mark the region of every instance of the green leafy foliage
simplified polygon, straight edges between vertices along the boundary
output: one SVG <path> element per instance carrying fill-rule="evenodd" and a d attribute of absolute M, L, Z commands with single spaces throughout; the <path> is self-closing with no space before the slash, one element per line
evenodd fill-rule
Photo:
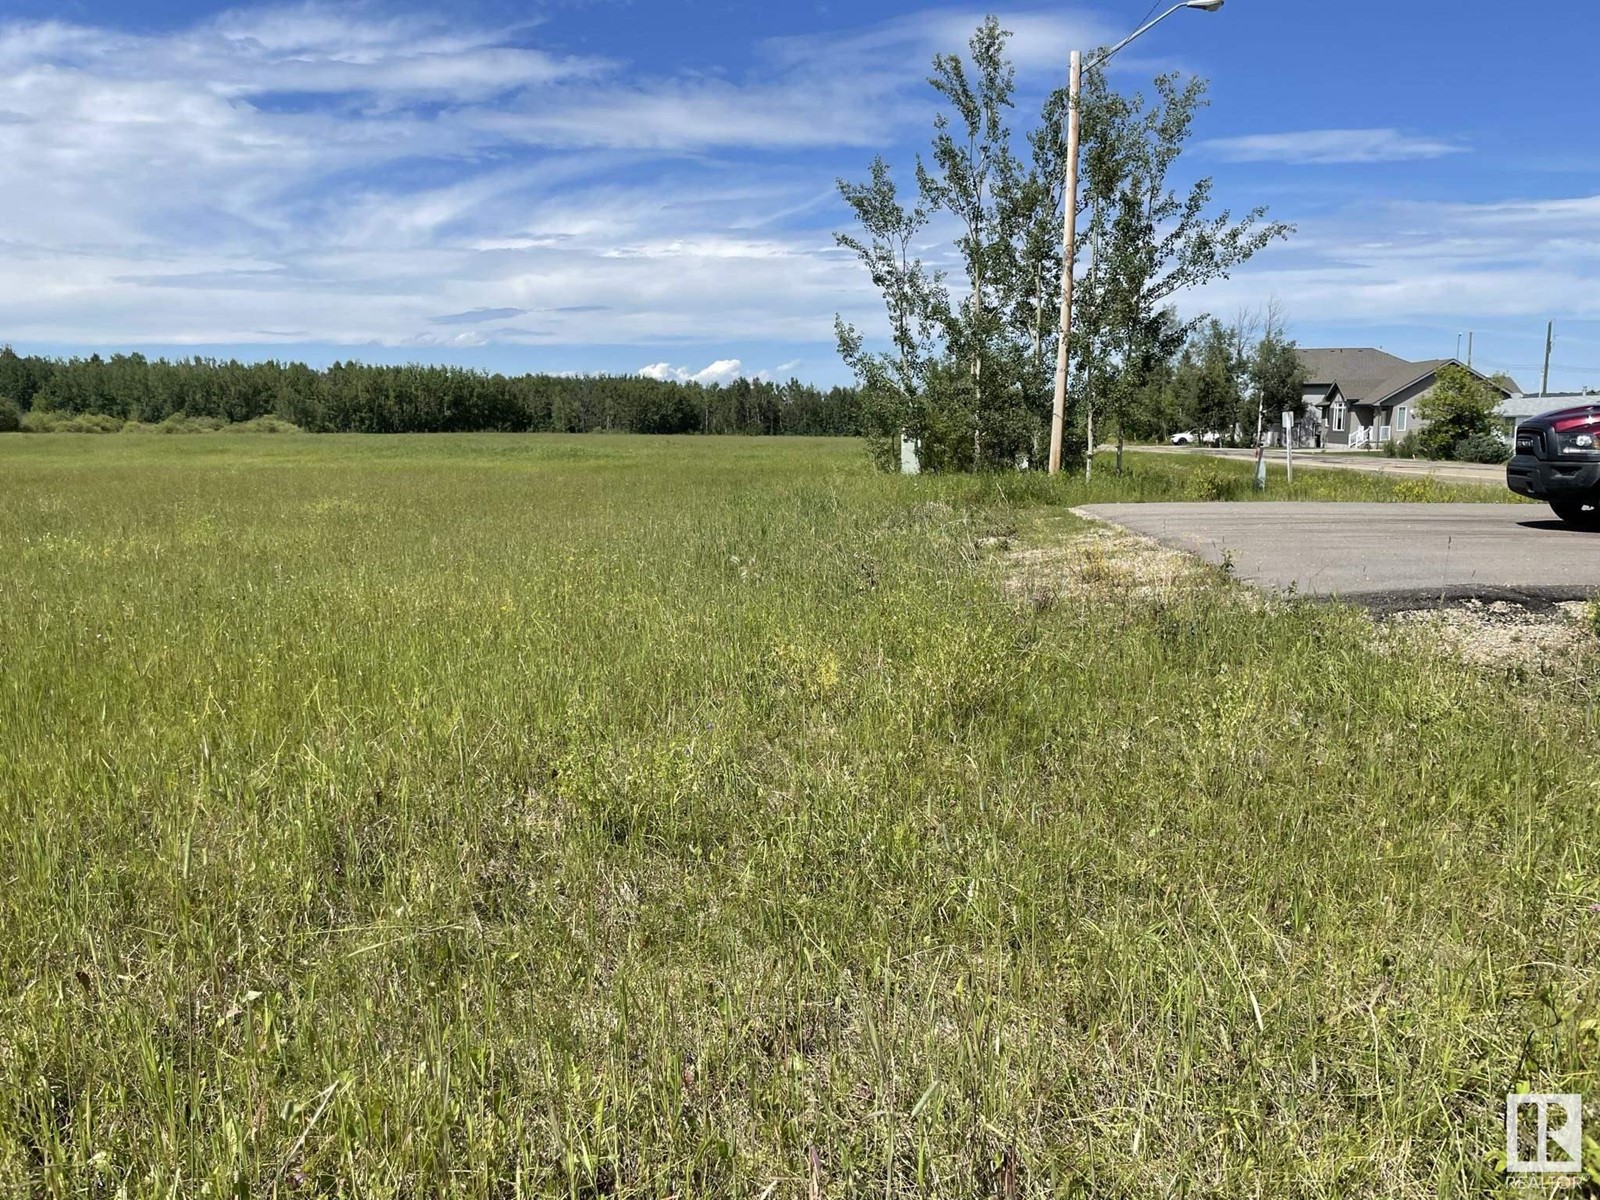
<path fill-rule="evenodd" d="M 1505 463 L 1511 456 L 1511 448 L 1507 440 L 1497 432 L 1479 432 L 1470 435 L 1457 442 L 1452 451 L 1452 457 L 1457 461 L 1486 464 Z"/>
<path fill-rule="evenodd" d="M 17 404 L 9 398 L 0 397 L 0 432 L 15 432 L 21 429 L 22 413 Z"/>
<path fill-rule="evenodd" d="M 1240 477 L 1237 471 L 1229 473 L 1210 466 L 1193 472 L 1185 483 L 1184 494 L 1187 499 L 1205 502 L 1236 500 L 1245 492 L 1246 481 Z"/>
<path fill-rule="evenodd" d="M 870 349 L 866 335 L 841 319 L 835 324 L 841 356 L 857 377 L 866 432 L 880 466 L 894 467 L 902 434 L 919 443 L 925 470 L 957 471 L 1045 464 L 1057 350 L 1066 165 L 1063 130 L 1069 109 L 1064 92 L 1048 96 L 1033 127 L 1020 137 L 1012 128 L 1016 100 L 1014 71 L 1006 55 L 1007 33 L 992 16 L 972 35 L 966 55 L 938 54 L 930 82 L 940 99 L 929 157 L 916 165 L 916 199 L 906 199 L 883 158 L 874 159 L 867 182 L 839 184 L 859 231 L 835 235 L 858 259 L 883 297 L 889 348 Z M 1290 229 L 1256 210 L 1239 219 L 1211 212 L 1211 180 L 1181 190 L 1168 183 L 1204 97 L 1205 83 L 1163 76 L 1155 81 L 1154 99 L 1113 93 L 1101 72 L 1091 71 L 1081 103 L 1084 223 L 1073 256 L 1082 269 L 1072 337 L 1073 426 L 1084 435 L 1069 439 L 1068 454 L 1084 457 L 1097 410 L 1120 426 L 1131 407 L 1165 376 L 1191 328 L 1174 317 L 1170 302 L 1177 292 L 1222 276 Z M 959 283 L 914 255 L 935 218 L 953 226 Z"/>
<path fill-rule="evenodd" d="M 1242 424 L 1254 424 L 1267 430 L 1279 428 L 1285 412 L 1296 418 L 1301 411 L 1306 381 L 1305 370 L 1298 356 L 1296 344 L 1287 337 L 1281 317 L 1276 311 L 1269 310 L 1260 338 L 1248 355 L 1248 376 L 1257 411 L 1245 414 L 1246 419 Z"/>
<path fill-rule="evenodd" d="M 1403 436 L 1382 444 L 1382 451 L 1385 457 L 1404 459 L 1416 459 L 1421 452 L 1420 438 L 1417 432 L 1408 432 Z"/>
<path fill-rule="evenodd" d="M 1078 292 L 1073 344 L 1076 395 L 1082 396 L 1082 422 L 1090 432 L 1097 410 L 1121 438 L 1131 425 L 1136 436 L 1143 432 L 1136 402 L 1172 376 L 1171 362 L 1198 328 L 1204 342 L 1213 335 L 1205 318 L 1181 323 L 1170 301 L 1183 291 L 1223 277 L 1271 243 L 1290 235 L 1292 226 L 1267 220 L 1265 207 L 1235 219 L 1230 212 L 1210 213 L 1214 181 L 1206 177 L 1183 189 L 1169 182 L 1206 100 L 1207 83 L 1169 73 L 1154 80 L 1153 98 L 1111 92 L 1103 69 L 1089 72 L 1083 97 L 1086 228 L 1081 231 L 1079 251 L 1089 262 Z M 1279 364 L 1265 351 L 1287 344 L 1291 372 L 1299 369 L 1278 325 L 1270 324 L 1256 351 L 1246 350 L 1243 329 L 1231 329 L 1229 373 L 1236 383 L 1265 371 L 1262 381 L 1269 389 L 1277 384 Z M 1253 406 L 1247 414 L 1234 411 L 1195 414 L 1207 429 L 1223 432 L 1239 427 L 1254 431 L 1258 414 Z M 1292 396 L 1268 402 L 1299 405 L 1298 389 Z M 1207 396 L 1207 409 L 1223 397 Z"/>
<path fill-rule="evenodd" d="M 70 433 L 103 434 L 121 432 L 127 423 L 123 418 L 100 412 L 59 413 L 45 409 L 35 408 L 23 414 L 20 423 L 21 431 L 29 433 Z"/>
<path fill-rule="evenodd" d="M 1501 422 L 1497 414 L 1501 396 L 1492 386 L 1461 365 L 1450 362 L 1439 369 L 1436 385 L 1417 402 L 1417 415 L 1428 424 L 1418 433 L 1418 445 L 1425 458 L 1452 459 L 1463 445 L 1475 452 L 1485 452 L 1488 439 L 1500 440 Z M 1502 457 L 1472 461 L 1503 461 Z"/>

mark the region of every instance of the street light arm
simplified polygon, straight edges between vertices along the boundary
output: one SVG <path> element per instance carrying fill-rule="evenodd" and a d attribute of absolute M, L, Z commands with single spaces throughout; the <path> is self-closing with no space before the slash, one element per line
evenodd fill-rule
<path fill-rule="evenodd" d="M 1181 1 L 1122 40 L 1085 65 L 1087 70 L 1092 70 L 1101 66 L 1117 53 L 1179 11 L 1189 6 L 1187 0 Z"/>
<path fill-rule="evenodd" d="M 1174 6 L 1143 26 L 1087 64 L 1085 68 L 1091 70 L 1100 66 L 1131 43 L 1182 9 L 1191 8 L 1209 12 L 1215 12 L 1223 7 L 1225 0 L 1180 0 Z"/>

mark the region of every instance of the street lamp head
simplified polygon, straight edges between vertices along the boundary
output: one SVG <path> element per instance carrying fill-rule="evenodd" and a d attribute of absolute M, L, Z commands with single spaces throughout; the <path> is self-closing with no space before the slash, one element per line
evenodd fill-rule
<path fill-rule="evenodd" d="M 1224 7 L 1225 0 L 1187 0 L 1186 7 L 1214 13 Z"/>

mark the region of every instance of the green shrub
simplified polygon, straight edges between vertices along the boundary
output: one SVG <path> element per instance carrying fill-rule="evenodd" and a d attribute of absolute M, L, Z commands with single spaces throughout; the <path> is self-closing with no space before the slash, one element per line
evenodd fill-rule
<path fill-rule="evenodd" d="M 99 434 L 120 432 L 125 422 L 122 418 L 100 413 L 80 413 L 62 422 L 57 426 L 57 430 L 62 432 Z"/>
<path fill-rule="evenodd" d="M 1385 456 L 1390 458 L 1413 459 L 1418 457 L 1420 450 L 1419 439 L 1417 433 L 1413 432 L 1402 437 L 1383 444 L 1383 452 Z"/>
<path fill-rule="evenodd" d="M 184 414 L 174 413 L 161 422 L 156 431 L 165 434 L 185 434 L 218 432 L 225 428 L 227 423 L 215 417 L 195 417 Z"/>
<path fill-rule="evenodd" d="M 301 428 L 293 423 L 271 415 L 267 415 L 248 421 L 234 424 L 228 427 L 228 432 L 244 433 L 289 434 L 302 433 Z"/>
<path fill-rule="evenodd" d="M 1493 387 L 1460 364 L 1447 364 L 1439 369 L 1436 385 L 1417 402 L 1417 415 L 1428 422 L 1419 439 L 1424 456 L 1437 459 L 1460 458 L 1455 449 L 1464 441 L 1497 435 L 1501 422 L 1497 414 L 1500 397 Z"/>
<path fill-rule="evenodd" d="M 1184 483 L 1184 495 L 1189 501 L 1214 502 L 1237 500 L 1242 491 L 1245 480 L 1238 476 L 1225 474 L 1209 466 L 1196 470 Z"/>
<path fill-rule="evenodd" d="M 85 433 L 94 434 L 119 432 L 125 423 L 120 417 L 97 413 L 66 414 L 34 409 L 22 415 L 20 427 L 23 432 L 36 433 Z"/>
<path fill-rule="evenodd" d="M 22 414 L 20 408 L 11 400 L 7 398 L 0 398 L 0 432 L 18 432 L 21 428 Z"/>
<path fill-rule="evenodd" d="M 1473 434 L 1458 441 L 1453 448 L 1453 458 L 1460 462 L 1491 464 L 1507 462 L 1510 457 L 1510 447 L 1504 439 L 1494 433 L 1482 432 Z"/>
<path fill-rule="evenodd" d="M 282 434 L 303 432 L 300 428 L 292 423 L 270 415 L 243 422 L 229 424 L 214 417 L 193 417 L 182 414 L 173 414 L 159 423 L 129 421 L 123 425 L 122 432 L 137 434 L 205 434 L 217 432 Z"/>

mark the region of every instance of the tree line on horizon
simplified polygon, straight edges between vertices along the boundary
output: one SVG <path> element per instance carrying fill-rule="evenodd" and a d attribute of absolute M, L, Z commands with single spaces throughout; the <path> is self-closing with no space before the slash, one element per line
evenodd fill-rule
<path fill-rule="evenodd" d="M 819 388 L 793 379 L 786 383 L 741 378 L 722 385 L 618 375 L 495 374 L 457 367 L 422 365 L 393 366 L 340 362 L 320 371 L 303 363 L 149 359 L 138 353 L 60 359 L 20 355 L 8 346 L 0 350 L 0 408 L 74 416 L 88 414 L 153 424 L 177 417 L 240 423 L 272 417 L 311 432 L 415 433 L 464 432 L 527 432 L 859 436 L 863 431 L 859 394 L 851 387 Z"/>

